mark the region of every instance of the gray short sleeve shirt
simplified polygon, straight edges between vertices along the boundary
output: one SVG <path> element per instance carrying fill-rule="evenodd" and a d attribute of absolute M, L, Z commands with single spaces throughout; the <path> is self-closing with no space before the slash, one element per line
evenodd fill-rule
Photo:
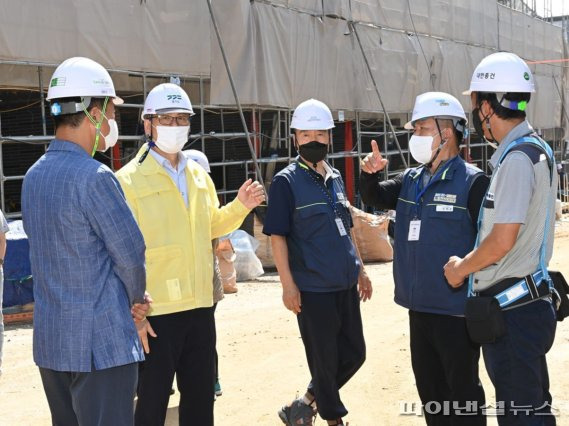
<path fill-rule="evenodd" d="M 495 194 L 495 210 L 494 223 L 504 224 L 525 223 L 532 195 L 535 189 L 535 175 L 533 166 L 531 161 L 525 154 L 518 152 L 512 152 L 507 155 L 500 167 L 500 178 L 497 182 Z"/>

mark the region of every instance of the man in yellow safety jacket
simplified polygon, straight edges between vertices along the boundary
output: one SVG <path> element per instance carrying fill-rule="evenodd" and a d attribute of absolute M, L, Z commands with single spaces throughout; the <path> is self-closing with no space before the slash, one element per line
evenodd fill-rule
<path fill-rule="evenodd" d="M 214 184 L 206 172 L 195 162 L 187 159 L 181 152 L 188 139 L 190 120 L 193 110 L 188 96 L 182 88 L 172 83 L 159 84 L 148 94 L 142 115 L 147 142 L 135 158 L 116 174 L 146 242 L 147 289 L 154 301 L 150 310 L 147 327 L 141 332 L 151 334 L 146 358 L 139 375 L 138 399 L 135 415 L 135 425 L 163 425 L 175 373 L 180 394 L 179 424 L 213 425 L 215 329 L 212 293 L 212 239 L 237 229 L 251 209 L 260 204 L 265 198 L 262 186 L 257 182 L 246 181 L 240 189 L 235 200 L 220 209 Z"/>

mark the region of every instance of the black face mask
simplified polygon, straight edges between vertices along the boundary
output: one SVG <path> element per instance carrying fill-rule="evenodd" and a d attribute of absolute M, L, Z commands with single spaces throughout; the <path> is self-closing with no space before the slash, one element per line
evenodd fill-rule
<path fill-rule="evenodd" d="M 307 161 L 313 164 L 314 167 L 316 167 L 317 163 L 321 161 L 326 157 L 328 150 L 328 145 L 326 144 L 315 141 L 312 141 L 305 144 L 299 146 L 298 151 L 301 157 Z"/>
<path fill-rule="evenodd" d="M 484 132 L 482 126 L 482 122 L 479 115 L 480 109 L 479 107 L 472 109 L 472 123 L 478 135 L 479 135 L 484 138 Z"/>
<path fill-rule="evenodd" d="M 495 141 L 490 128 L 488 126 L 488 130 L 492 138 L 493 139 L 487 139 L 484 134 L 484 130 L 482 126 L 482 124 L 483 120 L 486 120 L 490 118 L 490 116 L 483 116 L 483 118 L 484 119 L 480 119 L 480 108 L 478 107 L 473 109 L 472 114 L 472 119 L 473 125 L 478 135 L 479 135 L 484 139 L 490 142 L 495 142 Z"/>

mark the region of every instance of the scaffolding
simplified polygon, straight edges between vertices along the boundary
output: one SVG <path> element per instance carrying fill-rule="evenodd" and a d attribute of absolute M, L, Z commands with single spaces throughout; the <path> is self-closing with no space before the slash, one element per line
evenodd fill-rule
<path fill-rule="evenodd" d="M 222 203 L 231 200 L 244 179 L 257 176 L 267 187 L 274 174 L 293 160 L 296 154 L 289 130 L 291 108 L 300 97 L 319 96 L 320 87 L 306 91 L 310 78 L 284 72 L 289 49 L 296 47 L 291 36 L 265 30 L 276 22 L 299 22 L 299 39 L 310 36 L 316 45 L 327 43 L 350 55 L 349 67 L 338 61 L 336 76 L 322 79 L 327 86 L 340 77 L 351 76 L 345 87 L 334 87 L 330 102 L 337 123 L 331 146 L 330 161 L 344 176 L 350 201 L 361 206 L 357 191 L 360 158 L 370 150 L 370 140 L 376 139 L 389 162 L 384 174 L 386 178 L 392 177 L 414 163 L 407 148 L 410 134 L 402 125 L 410 119 L 411 102 L 419 92 L 436 89 L 456 93 L 464 84 L 477 60 L 497 48 L 515 49 L 521 47 L 529 58 L 553 54 L 566 56 L 567 44 L 550 38 L 553 30 L 538 19 L 533 20 L 503 7 L 521 10 L 529 16 L 536 17 L 535 1 L 501 0 L 497 10 L 470 2 L 459 2 L 445 12 L 449 15 L 430 20 L 431 2 L 408 1 L 391 8 L 372 8 L 374 2 L 335 0 L 328 2 L 304 2 L 297 0 L 220 1 L 217 11 L 221 24 L 218 30 L 211 2 L 206 0 L 220 49 L 209 52 L 209 74 L 202 70 L 194 73 L 152 72 L 115 67 L 110 69 L 118 93 L 128 102 L 117 110 L 122 142 L 107 154 L 97 156 L 115 170 L 135 155 L 142 143 L 141 108 L 148 91 L 158 83 L 169 81 L 177 82 L 188 92 L 198 114 L 192 121 L 192 130 L 186 148 L 198 148 L 210 158 L 214 181 Z M 53 132 L 45 99 L 46 86 L 56 64 L 38 61 L 0 60 L 0 66 L 13 66 L 17 74 L 35 74 L 38 84 L 12 88 L 0 88 L 0 95 L 10 90 L 12 94 L 0 104 L 0 207 L 12 219 L 20 216 L 18 193 L 26 168 L 44 152 Z M 547 92 L 546 99 L 535 98 L 532 110 L 540 114 L 537 121 L 550 123 L 538 131 L 553 147 L 560 164 L 567 156 L 565 133 L 569 120 L 565 103 L 567 84 L 566 65 L 534 65 L 536 80 Z M 466 142 L 464 156 L 485 170 L 492 150 L 472 134 Z M 236 37 L 228 37 L 230 28 L 242 34 L 252 34 L 250 43 L 244 46 L 234 45 Z M 436 20 L 448 17 L 467 20 L 457 24 L 446 34 Z M 24 129 L 18 129 L 11 111 L 20 107 L 19 113 L 31 111 L 27 119 L 22 114 Z M 283 44 L 278 56 L 264 56 L 273 42 Z M 14 145 L 29 155 L 18 169 L 13 164 L 23 161 L 14 152 Z M 387 76 L 383 65 L 386 58 L 399 61 Z M 29 101 L 26 106 L 13 101 L 25 91 Z M 548 106 L 552 100 L 561 105 L 561 119 L 557 125 L 558 109 Z M 471 6 L 479 20 L 463 12 Z M 528 33 L 516 31 L 519 25 L 533 29 Z M 222 38 L 225 33 L 229 54 L 225 55 Z M 228 19 L 235 19 L 235 26 L 223 25 Z M 398 74 L 407 72 L 414 67 L 407 77 L 399 79 Z M 161 7 L 143 2 L 139 7 Z M 250 59 L 255 67 L 243 67 Z"/>
<path fill-rule="evenodd" d="M 199 131 L 190 133 L 185 149 L 194 148 L 206 153 L 213 152 L 211 157 L 219 159 L 211 162 L 212 172 L 222 203 L 232 199 L 239 190 L 234 180 L 238 178 L 242 182 L 250 177 L 257 178 L 252 156 L 242 152 L 230 153 L 232 145 L 247 138 L 247 133 L 236 126 L 232 117 L 239 112 L 235 107 L 210 105 L 205 102 L 205 95 L 209 79 L 201 77 L 152 73 L 138 73 L 126 70 L 112 69 L 109 73 L 126 75 L 130 78 L 140 77 L 142 82 L 142 94 L 138 95 L 122 91 L 120 85 L 116 85 L 117 93 L 126 99 L 137 97 L 144 99 L 151 87 L 148 80 L 177 81 L 188 90 L 188 84 L 197 86 L 198 96 L 192 96 L 198 115 L 192 119 L 192 131 L 196 127 Z M 5 164 L 13 164 L 16 159 L 7 154 L 5 147 L 10 146 L 26 147 L 30 145 L 41 148 L 35 151 L 32 163 L 46 150 L 53 137 L 53 128 L 49 122 L 44 75 L 50 75 L 56 65 L 0 60 L 0 65 L 5 64 L 37 68 L 38 78 L 37 88 L 31 91 L 38 93 L 38 100 L 31 102 L 25 107 L 16 108 L 20 112 L 39 107 L 42 122 L 40 134 L 22 135 L 5 133 L 15 126 L 2 121 L 3 114 L 16 111 L 0 108 L 0 206 L 8 218 L 21 218 L 21 211 L 8 203 L 6 193 L 6 183 L 18 182 L 21 186 L 25 173 L 7 174 Z M 275 153 L 258 161 L 271 175 L 279 163 L 288 164 L 294 155 L 291 150 L 289 127 L 290 117 L 290 110 L 286 109 L 247 106 L 244 108 L 253 130 L 252 136 L 257 156 L 261 155 L 262 142 L 266 142 L 267 149 Z M 138 122 L 144 103 L 126 102 L 117 111 L 117 119 L 121 128 L 118 146 L 104 154 L 98 153 L 96 157 L 115 171 L 134 157 L 143 143 L 143 135 L 138 131 L 129 134 L 124 132 L 123 128 L 142 130 Z M 22 128 L 28 125 L 24 118 L 19 124 Z M 130 110 L 134 110 L 127 119 L 123 116 Z M 209 129 L 207 123 L 207 116 L 212 123 Z"/>
<path fill-rule="evenodd" d="M 168 80 L 180 78 L 182 85 L 193 82 L 198 89 L 197 96 L 192 96 L 197 113 L 192 122 L 192 131 L 185 149 L 194 148 L 206 153 L 211 160 L 212 175 L 222 202 L 228 202 L 236 195 L 240 182 L 256 175 L 254 161 L 245 148 L 246 133 L 241 130 L 235 119 L 237 112 L 235 107 L 210 105 L 205 103 L 205 94 L 210 80 L 202 77 L 180 76 L 161 74 L 134 73 L 122 70 L 111 70 L 112 73 L 127 73 L 134 77 L 142 77 L 143 97 L 149 88 L 148 79 Z M 349 112 L 338 110 L 337 115 L 344 115 L 344 122 L 337 120 L 338 130 L 334 132 L 329 157 L 331 163 L 343 173 L 355 204 L 361 206 L 357 190 L 359 171 L 359 158 L 371 150 L 371 139 L 377 140 L 383 155 L 390 161 L 384 172 L 385 178 L 392 178 L 414 162 L 408 150 L 410 131 L 403 129 L 403 124 L 410 120 L 410 113 L 386 114 L 357 111 Z M 251 136 L 264 184 L 268 187 L 273 175 L 293 160 L 296 155 L 289 129 L 291 109 L 253 106 L 245 106 L 244 108 L 251 130 Z M 16 161 L 5 153 L 5 147 L 12 145 L 42 147 L 36 153 L 34 161 L 42 154 L 52 138 L 45 100 L 45 86 L 40 78 L 54 65 L 43 65 L 24 63 L 20 66 L 36 66 L 38 75 L 37 100 L 41 113 L 41 130 L 39 134 L 23 136 L 3 133 L 8 126 L 2 122 L 3 109 L 0 109 L 0 206 L 9 218 L 19 218 L 21 213 L 12 197 L 8 204 L 5 187 L 7 183 L 22 182 L 25 173 L 13 174 L 6 173 L 4 165 Z M 118 120 L 121 126 L 120 149 L 112 150 L 106 155 L 99 155 L 99 159 L 115 170 L 135 156 L 143 141 L 141 132 L 125 133 L 123 129 L 141 129 L 138 119 L 142 110 L 142 103 L 128 102 L 117 110 Z M 463 155 L 485 171 L 493 149 L 487 144 L 470 135 Z M 567 158 L 567 143 L 563 138 L 563 128 L 539 129 L 543 138 L 550 142 L 560 163 Z M 121 92 L 121 87 L 117 85 L 117 92 L 126 99 L 133 94 Z M 568 200 L 567 187 L 561 184 L 564 190 L 563 197 Z M 236 143 L 241 144 L 241 151 L 235 151 Z M 351 177 L 345 175 L 347 170 L 351 172 Z M 387 116 L 392 123 L 390 128 Z"/>

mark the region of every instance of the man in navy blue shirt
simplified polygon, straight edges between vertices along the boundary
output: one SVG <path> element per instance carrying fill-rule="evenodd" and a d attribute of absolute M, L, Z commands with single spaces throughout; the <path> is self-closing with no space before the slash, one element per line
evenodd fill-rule
<path fill-rule="evenodd" d="M 365 347 L 359 302 L 368 300 L 372 294 L 372 286 L 353 240 L 352 225 L 343 183 L 340 174 L 325 161 L 330 139 L 330 130 L 334 125 L 330 109 L 320 101 L 311 99 L 299 104 L 294 113 L 291 126 L 294 131 L 299 157 L 274 177 L 270 189 L 270 199 L 263 232 L 271 237 L 273 255 L 283 288 L 283 300 L 285 307 L 296 314 L 312 379 L 305 394 L 280 410 L 279 417 L 287 425 L 312 425 L 317 412 L 331 425 L 344 425 L 342 418 L 348 413 L 340 398 L 339 390 L 355 373 L 365 361 Z"/>

